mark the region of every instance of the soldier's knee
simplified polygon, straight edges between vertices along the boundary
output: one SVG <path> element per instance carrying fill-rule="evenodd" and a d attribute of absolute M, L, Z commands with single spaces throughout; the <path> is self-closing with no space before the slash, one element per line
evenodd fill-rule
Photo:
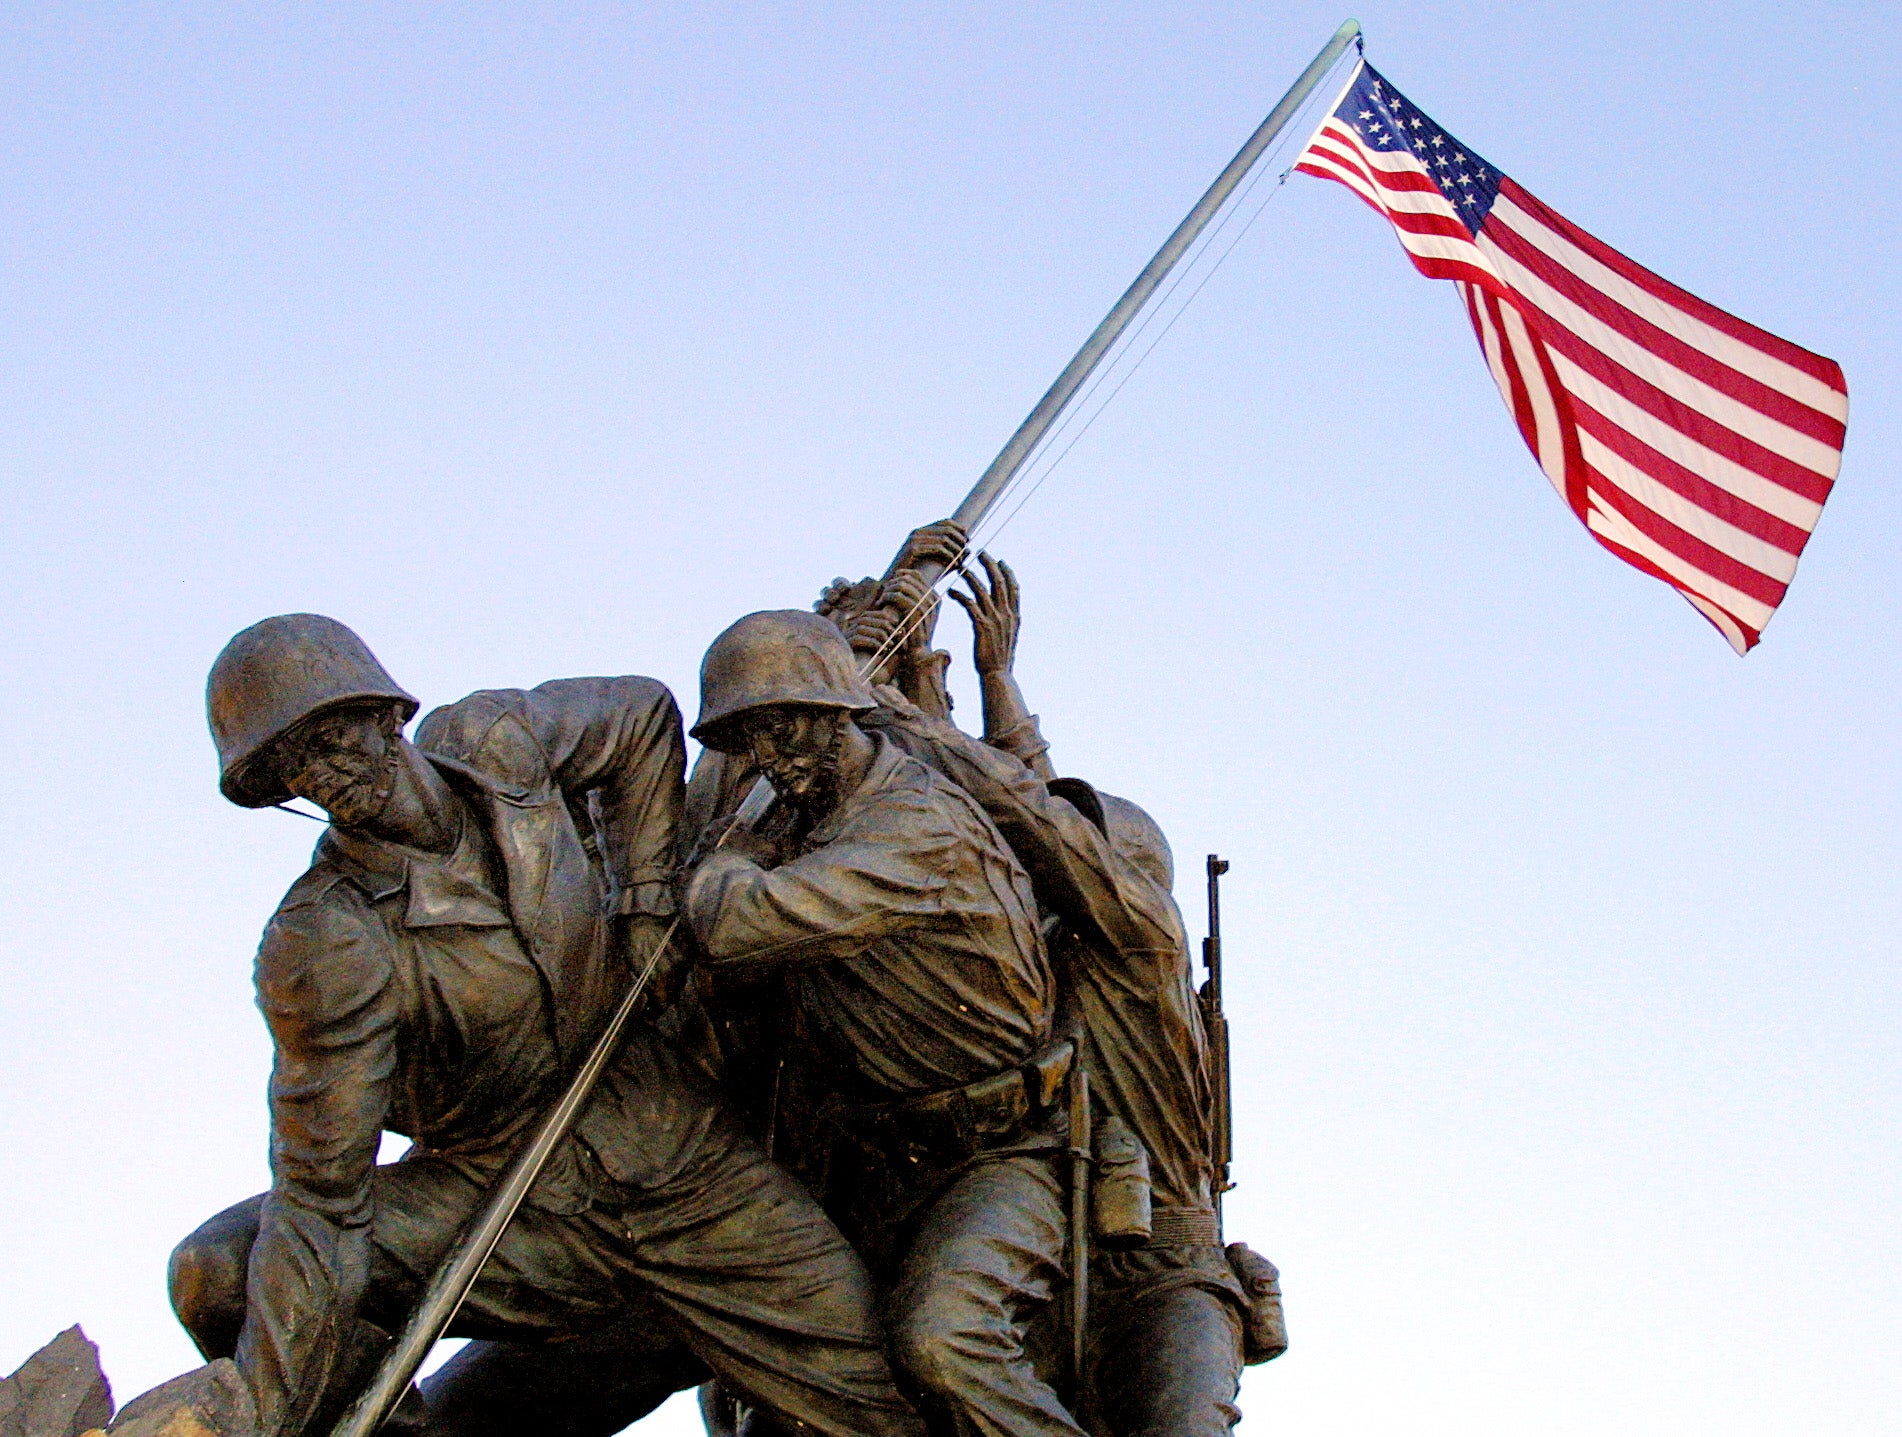
<path fill-rule="evenodd" d="M 893 1315 L 890 1337 L 894 1365 L 911 1385 L 935 1399 L 954 1398 L 967 1387 L 976 1365 L 997 1359 L 997 1335 L 979 1311 L 944 1287 L 911 1294 L 916 1300 L 902 1304 Z"/>
<path fill-rule="evenodd" d="M 246 1277 L 250 1250 L 257 1233 L 259 1199 L 253 1199 L 222 1212 L 197 1229 L 174 1249 L 168 1267 L 168 1287 L 174 1312 L 207 1361 L 234 1355 L 244 1320 Z"/>

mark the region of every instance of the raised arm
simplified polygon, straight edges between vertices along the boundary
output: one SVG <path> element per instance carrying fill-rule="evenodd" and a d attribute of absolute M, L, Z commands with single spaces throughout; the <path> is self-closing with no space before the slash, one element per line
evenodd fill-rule
<path fill-rule="evenodd" d="M 311 1421 L 349 1348 L 371 1266 L 372 1172 L 389 1104 L 398 1037 L 390 958 L 372 924 L 353 911 L 347 894 L 281 911 L 267 929 L 257 962 L 257 998 L 273 1037 L 275 1057 L 270 1089 L 272 1190 L 267 1194 L 247 1276 L 247 1312 L 236 1358 L 257 1403 L 259 1437 L 298 1437 Z"/>
<path fill-rule="evenodd" d="M 968 565 L 959 569 L 969 591 L 952 590 L 950 597 L 965 609 L 973 624 L 974 660 L 982 688 L 985 742 L 1017 757 L 1045 782 L 1057 775 L 1047 756 L 1049 745 L 1041 735 L 1038 717 L 1030 712 L 1014 672 L 1014 661 L 1021 620 L 1018 583 L 1010 566 L 983 553 L 979 556 L 989 583 L 980 580 Z"/>
<path fill-rule="evenodd" d="M 1118 854 L 1109 839 L 1073 803 L 1050 793 L 1043 779 L 1015 757 L 914 709 L 901 710 L 902 698 L 886 688 L 877 694 L 900 714 L 896 724 L 904 749 L 930 764 L 973 798 L 992 820 L 1025 867 L 1041 901 L 1075 927 L 1097 936 L 1108 949 L 1121 954 L 1173 949 L 1184 940 L 1174 903 Z"/>

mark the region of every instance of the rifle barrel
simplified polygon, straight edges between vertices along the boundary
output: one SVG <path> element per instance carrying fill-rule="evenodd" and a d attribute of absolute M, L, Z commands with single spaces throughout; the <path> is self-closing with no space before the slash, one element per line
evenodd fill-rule
<path fill-rule="evenodd" d="M 1207 977 L 1199 993 L 1210 1060 L 1213 1110 L 1211 1117 L 1211 1163 L 1213 1170 L 1214 1199 L 1219 1220 L 1223 1193 L 1233 1186 L 1229 1178 L 1233 1151 L 1232 1089 L 1229 1028 L 1223 1004 L 1222 981 L 1222 950 L 1219 878 L 1230 869 L 1229 862 L 1212 853 L 1206 860 L 1208 933 L 1202 944 Z"/>

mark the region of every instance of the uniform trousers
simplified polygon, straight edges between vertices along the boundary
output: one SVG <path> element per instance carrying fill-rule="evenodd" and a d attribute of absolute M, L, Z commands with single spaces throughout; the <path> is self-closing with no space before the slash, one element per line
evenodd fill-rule
<path fill-rule="evenodd" d="M 508 1347 L 474 1355 L 474 1366 L 503 1369 L 526 1341 L 559 1363 L 565 1349 L 545 1339 L 595 1335 L 573 1351 L 613 1363 L 624 1422 L 712 1372 L 750 1401 L 830 1437 L 918 1437 L 919 1421 L 893 1385 L 869 1277 L 859 1259 L 810 1196 L 750 1140 L 733 1132 L 711 1135 L 683 1172 L 663 1185 L 568 1216 L 525 1207 L 512 1222 L 448 1335 L 507 1340 Z M 442 1157 L 414 1156 L 375 1170 L 372 1272 L 360 1316 L 389 1333 L 402 1328 L 416 1298 L 484 1192 L 475 1181 Z M 182 1243 L 173 1256 L 172 1291 L 177 1314 L 208 1358 L 231 1355 L 244 1320 L 247 1255 L 258 1231 L 259 1196 L 219 1214 Z M 350 1381 L 367 1381 L 367 1364 L 358 1361 Z"/>
<path fill-rule="evenodd" d="M 1243 1356 L 1239 1290 L 1221 1247 L 1168 1247 L 1099 1255 L 1092 1267 L 1088 1355 L 1095 1415 L 1110 1437 L 1226 1437 L 1241 1415 L 1236 1403 Z"/>
<path fill-rule="evenodd" d="M 1026 1346 L 1026 1331 L 1062 1282 L 1066 1229 L 1065 1192 L 1054 1155 L 1047 1151 L 985 1158 L 959 1174 L 923 1208 L 909 1241 L 903 1244 L 887 1309 L 894 1366 L 936 1437 L 1083 1437 L 1083 1431 L 1037 1368 Z"/>

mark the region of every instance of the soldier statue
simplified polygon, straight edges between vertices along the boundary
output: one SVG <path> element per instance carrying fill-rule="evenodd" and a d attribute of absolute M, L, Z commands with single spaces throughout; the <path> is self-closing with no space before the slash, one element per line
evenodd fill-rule
<path fill-rule="evenodd" d="M 877 690 L 884 711 L 864 719 L 977 799 L 1024 864 L 1041 903 L 1061 919 L 1057 964 L 1093 1092 L 1106 1115 L 1132 1132 L 1146 1159 L 1154 1205 L 1148 1237 L 1097 1252 L 1091 1263 L 1088 1406 L 1093 1419 L 1115 1437 L 1215 1437 L 1240 1418 L 1234 1402 L 1244 1355 L 1259 1362 L 1280 1353 L 1278 1295 L 1271 1265 L 1240 1245 L 1223 1250 L 1216 1203 L 1222 1176 L 1214 1160 L 1216 1096 L 1183 920 L 1172 896 L 1173 860 L 1161 828 L 1137 805 L 1078 780 L 1057 778 L 1038 721 L 1025 702 L 1013 668 L 1019 625 L 1019 586 L 1009 567 L 983 554 L 984 576 L 964 570 L 967 591 L 950 594 L 971 615 L 983 703 L 984 743 L 924 712 L 890 687 Z M 948 523 L 917 532 L 908 547 L 913 556 L 955 561 L 964 548 L 962 532 Z"/>
<path fill-rule="evenodd" d="M 1025 1327 L 1060 1282 L 1065 1241 L 1062 1094 L 1074 1047 L 1054 1038 L 1057 995 L 1027 874 L 988 817 L 968 795 L 855 720 L 876 706 L 841 629 L 817 613 L 781 610 L 745 616 L 714 641 L 702 666 L 701 714 L 692 734 L 713 750 L 748 757 L 778 796 L 761 832 L 739 832 L 721 817 L 683 886 L 683 905 L 706 966 L 715 973 L 785 974 L 799 1031 L 830 1089 L 834 1121 L 863 1159 L 853 1230 L 885 1284 L 893 1365 L 936 1432 L 1011 1437 L 1082 1432 L 1025 1350 Z"/>
<path fill-rule="evenodd" d="M 428 716 L 412 745 L 400 732 L 418 706 L 342 623 L 308 614 L 270 618 L 235 636 L 213 667 L 207 696 L 226 797 L 249 808 L 306 798 L 331 818 L 312 862 L 268 924 L 256 963 L 257 993 L 276 1048 L 270 1092 L 272 1189 L 211 1219 L 177 1249 L 171 1270 L 174 1308 L 207 1358 L 234 1355 L 255 1399 L 262 1437 L 324 1433 L 469 1216 L 622 995 L 635 958 L 653 952 L 668 930 L 683 780 L 683 741 L 672 695 L 650 678 L 582 678 L 475 694 Z M 594 1367 L 613 1371 L 621 1423 L 710 1375 L 800 1431 L 916 1437 L 919 1423 L 891 1381 L 867 1270 L 817 1204 L 722 1109 L 705 1080 L 653 1024 L 637 1023 L 577 1124 L 491 1257 L 451 1330 L 561 1357 L 563 1341 L 591 1341 Z M 375 1162 L 384 1130 L 413 1140 L 401 1162 Z M 564 1413 L 548 1412 L 542 1430 L 564 1431 Z"/>

